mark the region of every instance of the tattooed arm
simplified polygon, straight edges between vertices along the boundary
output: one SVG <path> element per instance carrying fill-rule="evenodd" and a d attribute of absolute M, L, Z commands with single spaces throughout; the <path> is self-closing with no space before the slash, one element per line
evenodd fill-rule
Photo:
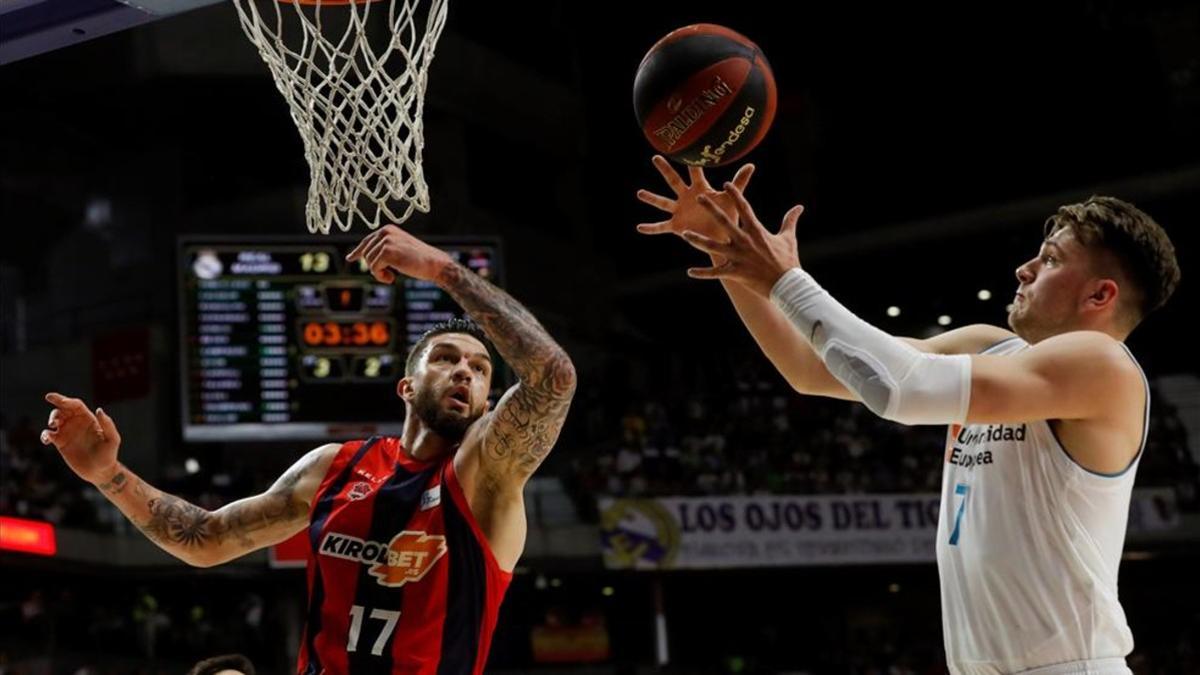
<path fill-rule="evenodd" d="M 560 432 L 576 387 L 576 374 L 572 361 L 527 309 L 506 293 L 457 263 L 449 263 L 443 267 L 435 282 L 450 294 L 482 329 L 521 381 L 502 396 L 495 411 L 486 418 L 481 439 L 485 473 L 522 486 L 550 452 Z"/>
<path fill-rule="evenodd" d="M 163 549 L 191 565 L 202 567 L 217 565 L 285 540 L 306 527 L 310 502 L 339 446 L 327 445 L 312 450 L 294 464 L 265 492 L 230 503 L 214 511 L 209 511 L 153 487 L 119 463 L 113 469 L 112 478 L 96 485 L 146 536 Z"/>
<path fill-rule="evenodd" d="M 576 372 L 568 355 L 548 334 L 528 310 L 506 293 L 452 260 L 448 254 L 423 242 L 396 226 L 386 226 L 367 236 L 346 258 L 350 260 L 364 259 L 375 279 L 392 284 L 397 273 L 433 282 L 448 292 L 482 329 L 520 379 L 520 383 L 507 392 L 496 408 L 482 423 L 483 468 L 491 482 L 500 481 L 507 487 L 521 487 L 548 454 L 559 434 L 576 387 Z"/>
<path fill-rule="evenodd" d="M 216 565 L 284 540 L 303 529 L 307 521 L 308 506 L 339 446 L 331 444 L 310 451 L 290 468 L 265 493 L 231 503 L 215 511 L 209 511 L 157 489 L 144 481 L 116 459 L 121 436 L 111 418 L 99 408 L 94 414 L 80 400 L 49 393 L 46 398 L 55 408 L 42 435 L 42 443 L 55 445 L 69 466 L 83 479 L 93 483 L 136 526 L 162 549 L 191 565 L 205 567 Z"/>

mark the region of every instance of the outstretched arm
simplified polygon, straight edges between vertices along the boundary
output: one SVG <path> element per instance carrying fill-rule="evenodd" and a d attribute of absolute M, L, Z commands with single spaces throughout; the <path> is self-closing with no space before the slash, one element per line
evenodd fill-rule
<path fill-rule="evenodd" d="M 735 281 L 722 279 L 722 285 L 741 320 L 763 353 L 792 388 L 801 393 L 853 400 L 855 396 L 829 374 L 828 370 L 787 319 L 772 304 Z M 638 224 L 637 231 L 647 235 L 670 234 L 681 235 L 687 230 L 720 239 L 722 235 L 719 225 L 699 200 L 701 196 L 709 198 L 723 211 L 736 219 L 736 208 L 730 196 L 713 188 L 700 167 L 688 166 L 688 181 L 684 180 L 663 156 L 655 155 L 651 161 L 673 194 L 671 198 L 644 190 L 636 192 L 639 200 L 669 214 L 669 219 L 660 222 Z M 738 171 L 731 182 L 741 190 L 746 188 L 755 169 L 753 164 L 745 164 Z M 713 264 L 721 264 L 724 260 L 714 255 Z"/>
<path fill-rule="evenodd" d="M 738 281 L 779 308 L 839 380 L 879 416 L 905 423 L 920 424 L 1013 422 L 1049 419 L 1092 419 L 1112 413 L 1111 398 L 1094 395 L 1107 382 L 1140 397 L 1140 387 L 1120 386 L 1136 384 L 1141 375 L 1113 338 L 1094 332 L 1069 333 L 1044 341 L 1016 357 L 927 354 L 863 321 L 835 300 L 800 268 L 795 235 L 795 208 L 785 218 L 778 234 L 768 234 L 736 186 L 726 185 L 735 200 L 742 225 L 741 229 L 710 200 L 702 199 L 726 233 L 726 242 L 690 232 L 683 236 L 699 249 L 721 257 L 724 262 L 709 268 L 688 270 L 696 278 L 724 278 Z"/>
<path fill-rule="evenodd" d="M 390 284 L 398 273 L 434 282 L 449 293 L 482 329 L 521 381 L 504 395 L 497 407 L 483 422 L 481 469 L 493 486 L 519 490 L 548 454 L 559 434 L 576 387 L 576 373 L 570 358 L 526 308 L 502 290 L 452 260 L 445 252 L 428 245 L 395 226 L 386 226 L 366 238 L 346 257 L 350 260 L 364 259 L 377 280 Z"/>
<path fill-rule="evenodd" d="M 856 401 L 861 398 L 831 374 L 827 366 L 790 321 L 768 298 L 731 279 L 721 278 L 721 282 L 740 318 L 764 354 L 791 387 L 800 393 Z M 700 167 L 689 167 L 689 182 L 685 182 L 663 156 L 655 156 L 652 161 L 674 195 L 674 199 L 642 190 L 636 194 L 640 200 L 669 214 L 669 220 L 638 225 L 638 232 L 650 235 L 670 233 L 683 236 L 685 232 L 694 232 L 721 242 L 729 240 L 711 209 L 705 206 L 701 198 L 707 200 L 720 212 L 736 220 L 739 216 L 732 192 L 714 190 Z M 920 352 L 945 354 L 975 353 L 1010 336 L 1008 331 L 994 326 L 974 325 L 958 328 L 927 340 L 900 338 Z M 752 163 L 740 168 L 730 183 L 740 191 L 744 191 L 754 171 Z M 714 265 L 721 265 L 726 261 L 715 253 L 711 257 Z"/>
<path fill-rule="evenodd" d="M 1106 334 L 1090 331 L 1076 331 L 1048 338 L 1013 356 L 976 355 L 971 357 L 971 396 L 967 422 L 976 424 L 1009 423 L 1041 419 L 1076 420 L 1097 418 L 1115 410 L 1130 409 L 1139 410 L 1144 388 L 1140 371 L 1120 343 Z"/>
<path fill-rule="evenodd" d="M 136 527 L 161 548 L 190 565 L 205 567 L 216 565 L 284 540 L 303 529 L 307 522 L 308 505 L 338 449 L 338 445 L 326 445 L 309 452 L 292 466 L 263 494 L 233 502 L 215 511 L 209 511 L 155 488 L 117 460 L 120 435 L 112 419 L 100 409 L 94 413 L 80 400 L 52 393 L 45 397 L 55 408 L 42 435 L 42 443 L 54 445 L 71 468 L 83 479 L 94 484 Z"/>
<path fill-rule="evenodd" d="M 521 381 L 503 396 L 487 421 L 482 440 L 486 471 L 522 486 L 550 452 L 560 432 L 576 387 L 576 374 L 572 361 L 527 309 L 506 293 L 460 265 L 452 263 L 444 267 L 436 280 L 464 309 L 481 328 Z"/>

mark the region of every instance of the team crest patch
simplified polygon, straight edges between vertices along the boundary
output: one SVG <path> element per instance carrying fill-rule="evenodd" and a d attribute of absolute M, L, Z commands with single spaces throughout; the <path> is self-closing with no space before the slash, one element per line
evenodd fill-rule
<path fill-rule="evenodd" d="M 347 499 L 357 501 L 365 498 L 371 493 L 371 485 L 367 482 L 360 481 L 352 485 L 347 494 Z"/>

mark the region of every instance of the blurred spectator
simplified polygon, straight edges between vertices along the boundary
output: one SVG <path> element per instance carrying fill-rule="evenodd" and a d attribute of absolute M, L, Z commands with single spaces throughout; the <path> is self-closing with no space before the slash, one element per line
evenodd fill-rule
<path fill-rule="evenodd" d="M 616 368 L 587 377 L 586 406 L 575 406 L 559 444 L 573 450 L 553 454 L 544 471 L 560 473 L 584 520 L 595 521 L 595 495 L 630 496 L 936 492 L 940 486 L 946 428 L 934 426 L 907 427 L 882 420 L 857 403 L 797 395 L 759 358 L 734 357 L 726 361 L 708 358 L 703 369 L 670 365 L 663 368 L 670 376 L 654 379 L 646 391 L 605 380 Z M 31 418 L 23 417 L 9 430 L 0 429 L 0 514 L 42 519 L 67 527 L 125 533 L 133 531 L 122 515 L 97 491 L 77 478 L 52 449 L 41 445 Z M 1187 432 L 1176 410 L 1162 397 L 1152 393 L 1150 433 L 1138 474 L 1137 487 L 1172 487 L 1182 510 L 1200 511 L 1200 471 L 1188 447 Z M 228 452 L 223 461 L 205 463 L 221 470 L 188 474 L 172 464 L 153 483 L 204 508 L 213 509 L 267 486 L 278 473 L 265 470 L 260 459 Z M 677 355 L 687 364 L 696 360 Z"/>
<path fill-rule="evenodd" d="M 67 528 L 126 533 L 133 529 L 122 514 L 92 486 L 79 479 L 64 462 L 53 447 L 43 446 L 29 417 L 22 417 L 13 428 L 0 427 L 0 514 L 42 520 Z M 203 508 L 214 509 L 250 493 L 256 486 L 248 486 L 247 474 L 260 467 L 238 464 L 222 468 L 220 473 L 201 473 L 189 475 L 181 471 L 150 480 L 164 490 L 190 500 Z M 264 477 L 259 486 L 269 485 L 271 479 Z"/>
<path fill-rule="evenodd" d="M 657 381 L 651 393 L 631 397 L 626 387 L 612 387 L 626 400 L 605 402 L 593 396 L 583 434 L 577 434 L 571 444 L 593 449 L 573 454 L 564 482 L 572 489 L 581 513 L 594 515 L 593 497 L 598 494 L 634 497 L 778 493 L 782 494 L 936 492 L 940 487 L 946 428 L 935 426 L 906 427 L 880 419 L 860 404 L 798 395 L 756 358 L 724 364 L 710 362 L 702 374 L 693 373 L 689 381 Z M 1159 396 L 1154 395 L 1148 444 L 1139 469 L 1138 487 L 1173 486 L 1183 509 L 1200 509 L 1200 470 L 1188 450 L 1186 430 L 1176 411 Z M 687 369 L 667 368 L 679 374 Z"/>

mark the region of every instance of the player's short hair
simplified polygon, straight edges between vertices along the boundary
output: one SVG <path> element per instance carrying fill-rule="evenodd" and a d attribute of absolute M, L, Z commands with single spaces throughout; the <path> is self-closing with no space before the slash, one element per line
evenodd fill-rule
<path fill-rule="evenodd" d="M 1045 223 L 1044 232 L 1047 237 L 1064 228 L 1070 228 L 1077 239 L 1087 248 L 1100 249 L 1113 253 L 1125 277 L 1134 287 L 1128 296 L 1128 306 L 1134 326 L 1150 313 L 1164 305 L 1178 286 L 1181 275 L 1172 242 L 1161 226 L 1148 215 L 1130 203 L 1108 196 L 1093 196 L 1083 202 L 1061 206 Z"/>
<path fill-rule="evenodd" d="M 434 337 L 445 334 L 452 333 L 466 334 L 480 341 L 491 356 L 492 350 L 492 345 L 480 327 L 471 320 L 462 318 L 453 318 L 445 322 L 437 324 L 425 332 L 412 347 L 408 353 L 405 366 L 405 377 L 411 376 L 425 351 Z"/>
<path fill-rule="evenodd" d="M 253 665 L 246 656 L 239 654 L 227 654 L 209 658 L 199 662 L 189 670 L 187 675 L 211 675 L 226 670 L 234 670 L 249 675 L 256 675 L 256 671 Z"/>

